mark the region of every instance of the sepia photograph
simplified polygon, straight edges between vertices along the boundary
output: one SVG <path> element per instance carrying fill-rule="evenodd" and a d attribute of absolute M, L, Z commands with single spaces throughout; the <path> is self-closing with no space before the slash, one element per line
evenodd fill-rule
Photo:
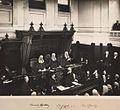
<path fill-rule="evenodd" d="M 62 95 L 63 97 L 69 96 L 67 100 L 69 101 L 71 96 L 77 97 L 76 101 L 77 100 L 84 97 L 89 100 L 89 97 L 85 96 L 91 96 L 95 97 L 100 96 L 104 97 L 109 95 L 111 100 L 111 96 L 120 96 L 120 0 L 0 0 L 0 96 L 6 96 L 4 97 L 0 97 L 0 103 L 3 104 L 2 100 L 6 99 L 9 103 L 10 98 L 15 98 L 12 96 L 30 96 L 25 100 L 27 100 L 33 96 L 37 96 L 36 99 L 40 98 L 45 101 L 44 96 L 55 96 L 61 102 Z M 81 104 L 81 110 L 96 110 L 97 107 L 96 104 L 91 104 Z M 45 110 L 49 108 L 49 104 L 42 104 L 42 106 L 46 108 L 40 108 L 41 104 L 33 104 L 30 102 L 29 106 L 35 107 L 39 110 Z M 63 105 L 57 104 L 58 110 L 66 109 L 73 110 L 73 108 L 71 109 L 75 103 L 75 98 L 73 105 Z M 54 100 L 48 98 L 49 101 Z M 28 110 L 34 110 L 33 108 Z"/>

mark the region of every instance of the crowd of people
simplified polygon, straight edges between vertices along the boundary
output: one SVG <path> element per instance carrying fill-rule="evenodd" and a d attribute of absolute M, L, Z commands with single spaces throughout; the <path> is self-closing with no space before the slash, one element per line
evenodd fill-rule
<path fill-rule="evenodd" d="M 105 54 L 103 58 L 96 61 L 95 62 L 95 63 L 91 65 L 89 63 L 85 66 L 87 66 L 86 69 L 84 67 L 85 74 L 83 74 L 83 77 L 85 77 L 83 81 L 84 81 L 84 84 L 97 84 L 102 85 L 98 88 L 94 88 L 90 93 L 92 95 L 99 95 L 97 96 L 104 95 L 120 95 L 120 90 L 119 86 L 120 82 L 120 67 L 119 69 L 120 61 L 120 57 L 118 52 L 116 51 L 112 53 L 108 52 L 110 51 L 105 51 Z M 87 94 L 88 96 L 88 93 L 84 94 L 86 95 Z"/>
<path fill-rule="evenodd" d="M 15 79 L 10 75 L 15 73 L 15 71 L 10 71 L 8 67 L 6 65 L 5 68 L 1 69 L 0 73 L 2 73 L 0 77 L 1 78 L 0 83 L 0 95 L 52 95 L 55 93 L 61 91 L 56 87 L 61 86 L 65 88 L 68 87 L 70 88 L 73 87 L 80 85 L 79 86 L 89 87 L 89 86 L 97 84 L 98 85 L 91 90 L 87 91 L 81 94 L 86 96 L 93 95 L 97 96 L 114 95 L 120 95 L 120 86 L 119 88 L 120 82 L 120 70 L 119 66 L 120 62 L 120 57 L 118 52 L 109 53 L 111 52 L 105 50 L 105 54 L 103 58 L 96 61 L 92 64 L 88 63 L 90 59 L 84 58 L 84 56 L 79 59 L 81 59 L 79 62 L 75 63 L 73 58 L 70 56 L 68 51 L 65 51 L 63 55 L 57 56 L 56 53 L 49 54 L 45 55 L 41 55 L 37 58 L 34 58 L 30 59 L 28 66 L 26 68 L 27 74 L 25 74 Z M 82 95 L 80 94 L 74 94 L 77 95 Z"/>

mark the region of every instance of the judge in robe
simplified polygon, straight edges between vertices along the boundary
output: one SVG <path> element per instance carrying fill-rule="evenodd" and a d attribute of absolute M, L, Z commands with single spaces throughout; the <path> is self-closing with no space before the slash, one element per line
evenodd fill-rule
<path fill-rule="evenodd" d="M 45 57 L 45 68 L 48 69 L 50 68 L 51 64 L 51 58 L 50 54 L 47 54 Z"/>
<path fill-rule="evenodd" d="M 58 62 L 56 56 L 56 54 L 54 53 L 52 53 L 51 58 L 51 69 L 54 69 L 58 67 Z"/>
<path fill-rule="evenodd" d="M 120 24 L 118 20 L 117 20 L 115 24 L 112 26 L 112 30 L 115 31 L 119 31 L 120 29 Z"/>
<path fill-rule="evenodd" d="M 58 62 L 59 66 L 64 67 L 67 65 L 69 65 L 71 62 L 71 58 L 67 50 L 66 52 L 65 50 L 64 55 L 60 55 L 58 58 Z"/>
<path fill-rule="evenodd" d="M 33 58 L 31 59 L 30 59 L 28 67 L 26 70 L 27 70 L 28 74 L 32 75 L 36 75 L 38 72 L 38 63 L 37 58 Z"/>
<path fill-rule="evenodd" d="M 45 66 L 45 62 L 43 56 L 44 55 L 40 55 L 38 59 L 38 72 L 40 76 L 39 79 L 39 84 L 42 96 L 43 95 L 47 94 L 44 92 L 46 92 L 47 80 L 47 74 Z"/>
<path fill-rule="evenodd" d="M 68 51 L 65 51 L 64 56 L 66 63 L 66 65 L 69 65 L 71 63 L 71 59 L 69 55 Z"/>
<path fill-rule="evenodd" d="M 43 55 L 40 55 L 38 59 L 38 66 L 39 70 L 37 71 L 41 71 L 41 70 L 45 69 L 45 62 L 43 58 Z"/>
<path fill-rule="evenodd" d="M 59 55 L 61 56 L 58 56 L 58 66 L 61 67 L 65 67 L 66 66 L 66 62 L 63 55 Z"/>

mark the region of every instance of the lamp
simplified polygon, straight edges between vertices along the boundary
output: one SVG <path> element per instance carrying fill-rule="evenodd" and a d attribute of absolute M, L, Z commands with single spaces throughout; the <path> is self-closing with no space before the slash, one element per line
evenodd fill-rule
<path fill-rule="evenodd" d="M 2 0 L 0 0 L 0 4 L 2 4 Z"/>

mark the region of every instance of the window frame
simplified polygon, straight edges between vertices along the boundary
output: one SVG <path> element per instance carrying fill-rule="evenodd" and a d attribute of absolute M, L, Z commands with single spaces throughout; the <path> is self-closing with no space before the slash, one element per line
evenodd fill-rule
<path fill-rule="evenodd" d="M 0 7 L 0 15 L 2 12 L 5 16 L 2 17 L 9 16 L 6 18 L 8 18 L 7 22 L 6 19 L 5 21 L 3 17 L 3 19 L 0 23 L 0 27 L 5 27 L 10 26 L 10 28 L 13 24 L 13 0 L 7 0 L 11 2 L 10 3 L 11 5 L 2 4 L 1 2 Z"/>

